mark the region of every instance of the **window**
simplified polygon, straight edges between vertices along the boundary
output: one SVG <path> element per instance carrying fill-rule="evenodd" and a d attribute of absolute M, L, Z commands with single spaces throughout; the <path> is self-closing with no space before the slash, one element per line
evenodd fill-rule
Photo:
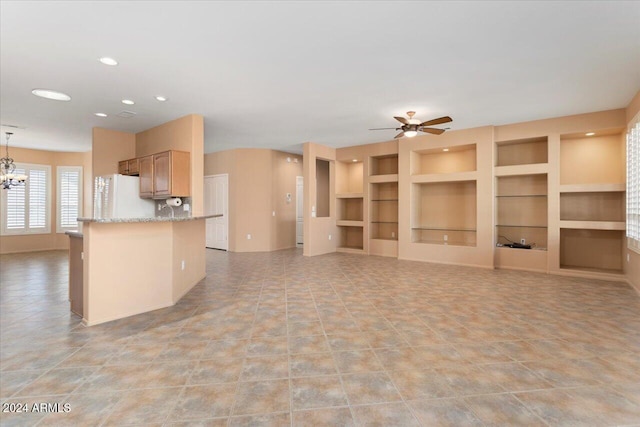
<path fill-rule="evenodd" d="M 56 229 L 58 233 L 62 233 L 68 230 L 76 230 L 78 226 L 77 218 L 81 215 L 82 199 L 82 167 L 76 166 L 62 166 L 57 168 L 57 222 Z"/>
<path fill-rule="evenodd" d="M 630 127 L 627 137 L 627 221 L 626 228 L 629 241 L 629 248 L 633 249 L 640 252 L 640 114 Z"/>
<path fill-rule="evenodd" d="M 15 174 L 26 174 L 28 178 L 25 186 L 15 187 L 8 190 L 1 190 L 0 196 L 2 204 L 2 235 L 26 234 L 44 234 L 50 232 L 50 191 L 51 167 L 46 165 L 24 164 L 16 163 Z"/>

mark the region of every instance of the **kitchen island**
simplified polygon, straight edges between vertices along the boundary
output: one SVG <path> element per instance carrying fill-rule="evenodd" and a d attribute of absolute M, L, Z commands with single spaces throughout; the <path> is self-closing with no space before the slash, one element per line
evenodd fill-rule
<path fill-rule="evenodd" d="M 205 220 L 219 215 L 190 217 L 121 218 L 107 219 L 79 218 L 83 225 L 82 257 L 83 261 L 83 323 L 88 326 L 94 325 L 170 306 L 174 304 L 205 276 Z"/>

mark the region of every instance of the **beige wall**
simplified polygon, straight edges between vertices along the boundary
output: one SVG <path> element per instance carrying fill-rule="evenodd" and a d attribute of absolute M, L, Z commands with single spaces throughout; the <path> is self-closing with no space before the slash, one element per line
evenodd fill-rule
<path fill-rule="evenodd" d="M 201 115 L 192 114 L 166 123 L 148 130 L 135 134 L 135 155 L 130 157 L 141 157 L 169 150 L 183 151 L 191 153 L 191 183 L 192 215 L 199 216 L 203 214 L 204 156 L 204 121 Z"/>
<path fill-rule="evenodd" d="M 229 174 L 229 250 L 233 252 L 245 252 L 268 251 L 295 247 L 296 176 L 302 176 L 302 164 L 300 156 L 267 149 L 236 149 L 204 155 L 204 175 Z M 291 203 L 286 202 L 286 193 L 291 193 Z M 251 239 L 247 239 L 247 234 L 251 234 Z M 287 163 L 287 157 L 293 161 Z"/>
<path fill-rule="evenodd" d="M 51 193 L 50 216 L 51 232 L 46 234 L 11 236 L 0 236 L 0 253 L 8 253 L 25 252 L 60 249 L 67 249 L 69 245 L 68 237 L 63 233 L 57 233 L 56 229 L 57 217 L 57 191 L 56 180 L 57 175 L 56 166 L 83 166 L 83 210 L 80 216 L 86 216 L 86 212 L 90 212 L 91 198 L 89 191 L 91 186 L 91 180 L 87 180 L 91 173 L 92 167 L 90 153 L 61 152 L 15 148 L 10 148 L 10 155 L 16 162 L 36 164 L 51 166 Z"/>
<path fill-rule="evenodd" d="M 129 159 L 136 157 L 136 146 L 135 135 L 131 133 L 122 132 L 100 128 L 93 128 L 92 133 L 92 138 L 93 176 L 105 175 L 118 173 L 118 161 Z"/>
<path fill-rule="evenodd" d="M 335 167 L 336 149 L 309 142 L 304 144 L 303 164 L 304 178 L 304 238 L 303 255 L 308 256 L 314 256 L 334 252 L 336 248 L 337 237 L 336 233 L 335 200 Z M 316 162 L 318 158 L 330 161 L 330 200 L 329 217 L 318 218 L 312 216 L 312 210 L 315 211 L 317 196 Z"/>

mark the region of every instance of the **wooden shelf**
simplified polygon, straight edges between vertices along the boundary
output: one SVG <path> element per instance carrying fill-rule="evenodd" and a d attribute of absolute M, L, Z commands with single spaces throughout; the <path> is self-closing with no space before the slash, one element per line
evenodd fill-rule
<path fill-rule="evenodd" d="M 513 176 L 525 175 L 546 174 L 549 172 L 549 166 L 545 162 L 540 164 L 515 165 L 503 166 L 496 166 L 494 169 L 494 174 L 496 177 Z"/>
<path fill-rule="evenodd" d="M 472 171 L 470 172 L 458 172 L 438 174 L 425 174 L 415 175 L 411 176 L 411 183 L 417 184 L 426 183 L 443 183 L 450 182 L 469 181 L 473 181 L 477 180 L 477 171 Z"/>
<path fill-rule="evenodd" d="M 626 192 L 626 184 L 622 183 L 623 184 L 617 183 L 619 184 L 570 184 L 560 185 L 560 193 L 577 193 L 588 192 L 586 193 L 595 192 Z"/>
<path fill-rule="evenodd" d="M 508 197 L 515 198 L 523 198 L 536 197 L 540 197 L 547 198 L 547 194 L 528 194 L 524 195 L 498 195 L 495 197 L 500 198 L 510 198 Z"/>
<path fill-rule="evenodd" d="M 398 167 L 398 154 L 392 154 L 390 155 L 376 156 L 372 156 L 370 160 L 371 173 L 370 174 L 371 177 L 376 176 L 390 176 L 395 175 L 397 181 Z"/>
<path fill-rule="evenodd" d="M 444 231 L 453 231 L 472 232 L 476 232 L 477 230 L 475 229 L 459 227 L 450 227 L 444 228 L 440 227 L 420 226 L 418 227 L 413 227 L 410 229 L 415 230 L 423 230 Z"/>
<path fill-rule="evenodd" d="M 560 220 L 560 229 L 575 229 L 598 230 L 615 230 L 622 231 L 626 230 L 626 222 L 622 221 L 576 221 Z"/>
<path fill-rule="evenodd" d="M 341 199 L 359 198 L 363 198 L 363 196 L 364 196 L 362 192 L 358 193 L 342 193 L 336 194 L 336 198 Z"/>
<path fill-rule="evenodd" d="M 396 198 L 397 199 L 373 199 L 370 201 L 375 202 L 397 202 L 400 200 Z"/>
<path fill-rule="evenodd" d="M 566 192 L 560 194 L 560 219 L 564 221 L 624 222 L 626 219 L 626 205 L 625 192 L 619 191 L 608 191 L 604 192 Z"/>
<path fill-rule="evenodd" d="M 389 174 L 385 175 L 369 176 L 369 182 L 372 183 L 383 183 L 394 182 L 398 182 L 399 178 L 398 179 L 398 174 Z"/>
<path fill-rule="evenodd" d="M 335 225 L 342 227 L 363 227 L 365 222 L 361 221 L 349 220 L 337 220 Z"/>
<path fill-rule="evenodd" d="M 463 241 L 453 241 L 431 240 L 415 240 L 411 242 L 413 243 L 426 244 L 430 244 L 446 246 L 476 246 L 476 244 Z"/>

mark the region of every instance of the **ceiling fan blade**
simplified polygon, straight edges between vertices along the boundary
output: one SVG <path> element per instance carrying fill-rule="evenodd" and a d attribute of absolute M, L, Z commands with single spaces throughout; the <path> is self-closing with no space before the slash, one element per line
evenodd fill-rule
<path fill-rule="evenodd" d="M 438 118 L 432 120 L 426 121 L 420 124 L 420 126 L 430 126 L 440 124 L 447 123 L 452 121 L 451 117 L 447 116 L 442 117 Z"/>
<path fill-rule="evenodd" d="M 372 128 L 368 130 L 389 130 L 393 129 L 396 130 L 400 128 L 388 127 L 390 128 Z"/>
<path fill-rule="evenodd" d="M 396 139 L 404 137 L 404 131 L 401 132 L 395 136 L 394 135 L 394 139 Z"/>
<path fill-rule="evenodd" d="M 445 130 L 444 129 L 430 128 L 420 128 L 419 130 L 423 132 L 432 134 L 439 135 L 445 132 Z"/>
<path fill-rule="evenodd" d="M 395 119 L 402 123 L 406 125 L 410 124 L 408 120 L 406 118 L 402 117 L 394 116 Z"/>

